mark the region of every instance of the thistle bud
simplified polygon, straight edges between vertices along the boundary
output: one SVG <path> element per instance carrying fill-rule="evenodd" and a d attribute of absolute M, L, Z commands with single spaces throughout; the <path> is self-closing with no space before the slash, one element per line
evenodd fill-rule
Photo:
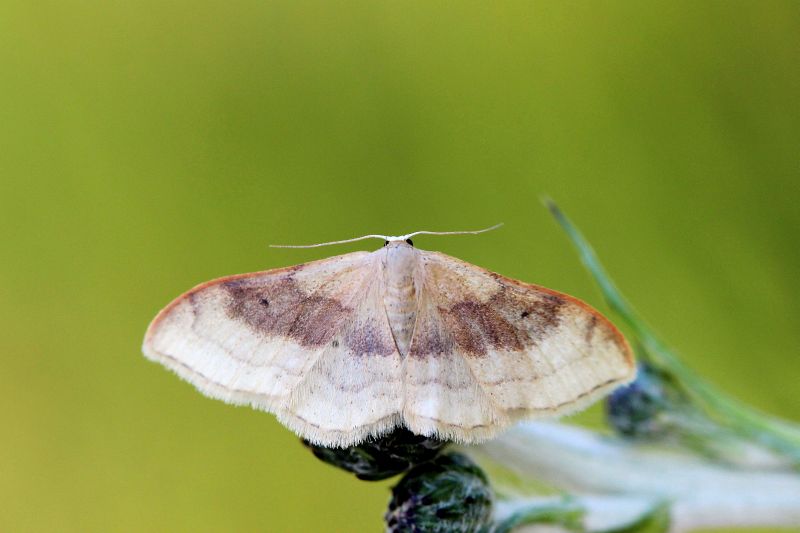
<path fill-rule="evenodd" d="M 490 524 L 492 511 L 492 494 L 487 480 L 483 472 L 465 456 L 457 453 L 447 453 L 410 470 L 392 490 L 392 496 L 385 518 L 388 533 L 412 532 L 451 533 L 483 530 Z"/>
<path fill-rule="evenodd" d="M 302 441 L 318 459 L 354 474 L 361 480 L 374 481 L 385 479 L 404 472 L 416 465 L 434 458 L 448 442 L 421 436 L 404 429 L 398 429 L 386 435 L 368 440 L 358 445 L 346 448 L 328 448 L 314 445 L 306 441 Z"/>
<path fill-rule="evenodd" d="M 669 411 L 686 405 L 686 401 L 669 376 L 646 364 L 640 364 L 636 379 L 628 385 L 616 389 L 606 400 L 606 410 L 609 423 L 617 432 L 628 437 L 639 438 L 656 437 L 671 431 L 673 423 L 665 414 Z"/>

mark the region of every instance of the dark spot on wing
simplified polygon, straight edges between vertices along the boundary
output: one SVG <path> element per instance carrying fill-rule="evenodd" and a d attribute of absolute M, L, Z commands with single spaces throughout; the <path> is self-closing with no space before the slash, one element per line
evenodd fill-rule
<path fill-rule="evenodd" d="M 502 303 L 515 310 L 521 306 L 523 310 L 520 316 L 525 319 L 523 327 L 528 331 L 534 343 L 544 337 L 548 331 L 558 326 L 561 316 L 560 311 L 565 302 L 562 297 L 551 294 L 544 294 L 537 300 L 532 298 L 528 295 L 523 296 L 513 290 L 504 290 L 497 294 Z"/>

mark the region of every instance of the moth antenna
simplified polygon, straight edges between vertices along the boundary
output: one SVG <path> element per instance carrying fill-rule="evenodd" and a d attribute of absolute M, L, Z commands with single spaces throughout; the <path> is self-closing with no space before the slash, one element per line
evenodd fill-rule
<path fill-rule="evenodd" d="M 474 234 L 478 234 L 483 233 L 494 230 L 504 225 L 503 223 L 499 223 L 490 227 L 478 230 L 454 231 L 441 232 L 429 231 L 418 231 L 402 236 L 402 239 L 406 239 L 414 236 L 423 234 L 426 235 L 453 235 Z"/>
<path fill-rule="evenodd" d="M 381 239 L 385 241 L 403 241 L 417 235 L 423 234 L 428 235 L 450 235 L 477 234 L 487 232 L 501 227 L 504 223 L 500 223 L 490 227 L 478 230 L 440 232 L 428 231 L 418 231 L 402 236 L 394 236 L 378 235 L 372 234 L 349 239 L 306 245 L 268 245 L 273 248 L 292 248 L 296 249 L 311 248 L 348 243 L 374 238 Z"/>
<path fill-rule="evenodd" d="M 348 243 L 372 238 L 376 238 L 384 240 L 389 240 L 389 237 L 381 235 L 367 235 L 354 238 L 329 242 L 305 245 L 277 245 L 271 244 L 270 247 L 275 248 L 312 248 L 332 245 Z"/>

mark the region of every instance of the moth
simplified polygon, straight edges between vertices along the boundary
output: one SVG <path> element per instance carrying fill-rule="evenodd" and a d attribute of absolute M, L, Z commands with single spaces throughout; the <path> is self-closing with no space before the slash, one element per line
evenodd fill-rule
<path fill-rule="evenodd" d="M 583 408 L 634 377 L 635 367 L 630 347 L 616 327 L 596 310 L 573 296 L 512 279 L 438 252 L 416 249 L 410 237 L 438 232 L 416 232 L 401 236 L 370 235 L 338 243 L 373 237 L 384 239 L 384 246 L 374 252 L 355 252 L 285 268 L 225 277 L 201 284 L 175 299 L 154 318 L 146 333 L 143 346 L 145 356 L 166 366 L 207 396 L 267 411 L 304 439 L 321 446 L 346 447 L 402 426 L 418 434 L 466 443 L 486 441 L 517 420 L 562 415 Z"/>

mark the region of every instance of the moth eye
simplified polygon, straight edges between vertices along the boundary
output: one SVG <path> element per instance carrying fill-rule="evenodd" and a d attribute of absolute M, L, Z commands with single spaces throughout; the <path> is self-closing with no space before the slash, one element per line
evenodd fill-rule
<path fill-rule="evenodd" d="M 385 241 L 383 246 L 386 247 L 384 246 L 388 246 L 389 242 L 390 241 Z"/>
<path fill-rule="evenodd" d="M 413 241 L 409 238 L 410 239 L 406 239 L 405 242 L 410 245 L 413 246 Z"/>
<path fill-rule="evenodd" d="M 523 311 L 520 316 L 521 318 L 525 318 L 529 316 L 530 314 L 530 312 L 526 310 L 527 311 Z"/>

